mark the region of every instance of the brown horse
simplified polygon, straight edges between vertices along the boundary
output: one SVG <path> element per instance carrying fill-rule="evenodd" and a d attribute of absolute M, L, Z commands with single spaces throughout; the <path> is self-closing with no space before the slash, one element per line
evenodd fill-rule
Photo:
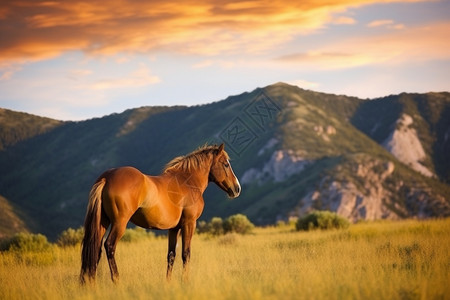
<path fill-rule="evenodd" d="M 86 274 L 90 280 L 95 279 L 96 270 L 101 254 L 101 244 L 108 227 L 111 226 L 104 244 L 111 274 L 112 282 L 116 281 L 119 275 L 115 259 L 115 251 L 117 243 L 123 235 L 129 221 L 144 228 L 161 229 L 168 229 L 167 279 L 170 279 L 175 258 L 177 241 L 180 234 L 182 238 L 182 255 L 183 265 L 185 271 L 190 258 L 190 243 L 196 227 L 196 222 L 203 210 L 204 206 L 203 194 L 209 182 L 214 182 L 232 198 L 239 196 L 241 189 L 239 182 L 232 169 L 223 144 L 219 146 L 205 146 L 185 156 L 175 158 L 167 164 L 162 174 L 158 176 L 148 176 L 131 167 L 124 167 L 108 170 L 99 177 L 90 192 L 84 227 L 85 233 L 82 243 L 82 263 L 80 277 L 81 284 L 85 282 Z"/>

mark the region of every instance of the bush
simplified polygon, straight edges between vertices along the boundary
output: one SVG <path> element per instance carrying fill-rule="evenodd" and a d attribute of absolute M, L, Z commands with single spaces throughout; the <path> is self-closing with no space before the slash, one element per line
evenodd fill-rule
<path fill-rule="evenodd" d="M 80 229 L 75 229 L 69 228 L 61 233 L 58 238 L 57 243 L 58 245 L 62 247 L 75 246 L 81 243 L 82 240 L 84 235 L 84 231 L 82 227 L 78 228 Z"/>
<path fill-rule="evenodd" d="M 249 233 L 253 230 L 254 226 L 248 219 L 245 215 L 240 214 L 236 214 L 231 216 L 224 221 L 219 217 L 214 217 L 209 221 L 211 222 L 201 221 L 198 222 L 197 231 L 199 233 L 207 233 L 212 235 L 217 236 L 229 233 L 245 234 Z"/>
<path fill-rule="evenodd" d="M 3 242 L 0 250 L 12 251 L 23 252 L 43 252 L 49 250 L 52 246 L 44 235 L 40 234 L 22 233 L 18 233 L 11 238 Z"/>
<path fill-rule="evenodd" d="M 315 211 L 301 218 L 299 218 L 296 224 L 296 230 L 304 230 L 306 231 L 316 229 L 320 229 L 324 230 L 329 229 L 342 229 L 346 228 L 351 224 L 348 220 L 340 216 L 333 212 L 327 211 Z"/>
<path fill-rule="evenodd" d="M 135 227 L 137 228 L 129 229 L 131 228 L 126 229 L 126 230 L 121 240 L 125 242 L 134 242 L 145 239 L 149 239 L 155 237 L 155 234 L 140 227 Z"/>
<path fill-rule="evenodd" d="M 254 228 L 255 227 L 244 214 L 237 214 L 231 216 L 227 218 L 223 224 L 223 228 L 225 233 L 233 232 L 241 234 L 246 234 L 251 232 Z"/>
<path fill-rule="evenodd" d="M 209 232 L 213 234 L 214 235 L 220 235 L 224 234 L 224 223 L 221 217 L 213 217 L 210 222 L 209 225 Z"/>
<path fill-rule="evenodd" d="M 218 217 L 213 217 L 210 222 L 203 221 L 199 221 L 197 227 L 197 232 L 200 233 L 207 233 L 217 236 L 215 235 L 220 235 L 224 234 L 223 223 L 223 222 L 222 218 Z"/>
<path fill-rule="evenodd" d="M 209 223 L 203 220 L 199 221 L 198 222 L 196 228 L 197 233 L 201 234 L 204 233 L 208 233 L 209 231 Z"/>

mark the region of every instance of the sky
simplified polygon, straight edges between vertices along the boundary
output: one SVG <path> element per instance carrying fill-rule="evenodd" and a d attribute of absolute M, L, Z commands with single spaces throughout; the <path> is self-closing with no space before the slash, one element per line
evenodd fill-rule
<path fill-rule="evenodd" d="M 168 0 L 147 1 L 99 0 L 79 1 L 2 0 L 0 8 L 0 107 L 63 120 L 84 120 L 143 106 L 168 105 L 195 105 L 209 103 L 279 82 L 284 82 L 315 91 L 367 98 L 375 98 L 403 92 L 431 92 L 450 91 L 450 1 L 391 0 L 255 0 L 235 1 L 213 0 L 178 1 Z"/>

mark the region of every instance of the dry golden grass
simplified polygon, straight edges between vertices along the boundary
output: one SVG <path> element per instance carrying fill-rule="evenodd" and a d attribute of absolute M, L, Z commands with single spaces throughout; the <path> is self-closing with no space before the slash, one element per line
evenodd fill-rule
<path fill-rule="evenodd" d="M 6 252 L 0 254 L 0 299 L 231 299 L 449 299 L 450 249 L 450 219 L 444 220 L 364 223 L 350 226 L 348 230 L 330 231 L 296 232 L 291 227 L 259 228 L 250 236 L 230 235 L 215 238 L 196 235 L 193 241 L 191 268 L 188 280 L 183 280 L 181 260 L 178 255 L 171 283 L 167 283 L 165 277 L 167 240 L 158 238 L 131 243 L 118 243 L 117 261 L 121 277 L 119 284 L 111 283 L 105 256 L 101 261 L 96 284 L 82 287 L 78 283 L 78 274 L 80 266 L 80 247 L 63 248 L 55 247 L 47 253 L 32 253 L 22 254 Z"/>

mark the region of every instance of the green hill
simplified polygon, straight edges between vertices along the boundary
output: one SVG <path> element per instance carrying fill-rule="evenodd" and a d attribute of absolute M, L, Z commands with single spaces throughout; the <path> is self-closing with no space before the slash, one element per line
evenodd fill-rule
<path fill-rule="evenodd" d="M 367 100 L 309 91 L 281 83 L 205 105 L 189 107 L 141 107 L 120 113 L 80 122 L 61 122 L 32 116 L 41 126 L 26 124 L 30 116 L 9 111 L 10 119 L 0 119 L 1 133 L 18 128 L 21 138 L 2 138 L 4 150 L 0 152 L 0 191 L 21 213 L 32 231 L 41 232 L 52 238 L 68 227 L 77 227 L 82 224 L 89 190 L 96 178 L 106 169 L 131 164 L 147 174 L 159 174 L 165 164 L 173 157 L 188 153 L 204 143 L 225 143 L 232 160 L 232 165 L 243 186 L 241 197 L 231 201 L 212 183 L 205 193 L 206 205 L 202 218 L 208 219 L 214 216 L 224 217 L 238 212 L 246 214 L 254 223 L 267 224 L 303 214 L 313 209 L 330 209 L 352 220 L 366 219 L 446 216 L 450 215 L 450 199 L 448 155 L 450 144 L 450 93 L 419 94 L 403 94 L 379 99 Z M 395 150 L 404 147 L 405 136 L 423 148 L 424 156 L 413 156 L 413 163 L 396 154 Z M 431 172 L 431 176 L 424 176 L 420 171 L 421 167 Z"/>
<path fill-rule="evenodd" d="M 25 113 L 17 112 L 0 108 L 0 151 L 4 150 L 9 147 L 14 145 L 19 142 L 47 132 L 62 124 L 63 122 L 47 118 L 40 117 Z"/>

